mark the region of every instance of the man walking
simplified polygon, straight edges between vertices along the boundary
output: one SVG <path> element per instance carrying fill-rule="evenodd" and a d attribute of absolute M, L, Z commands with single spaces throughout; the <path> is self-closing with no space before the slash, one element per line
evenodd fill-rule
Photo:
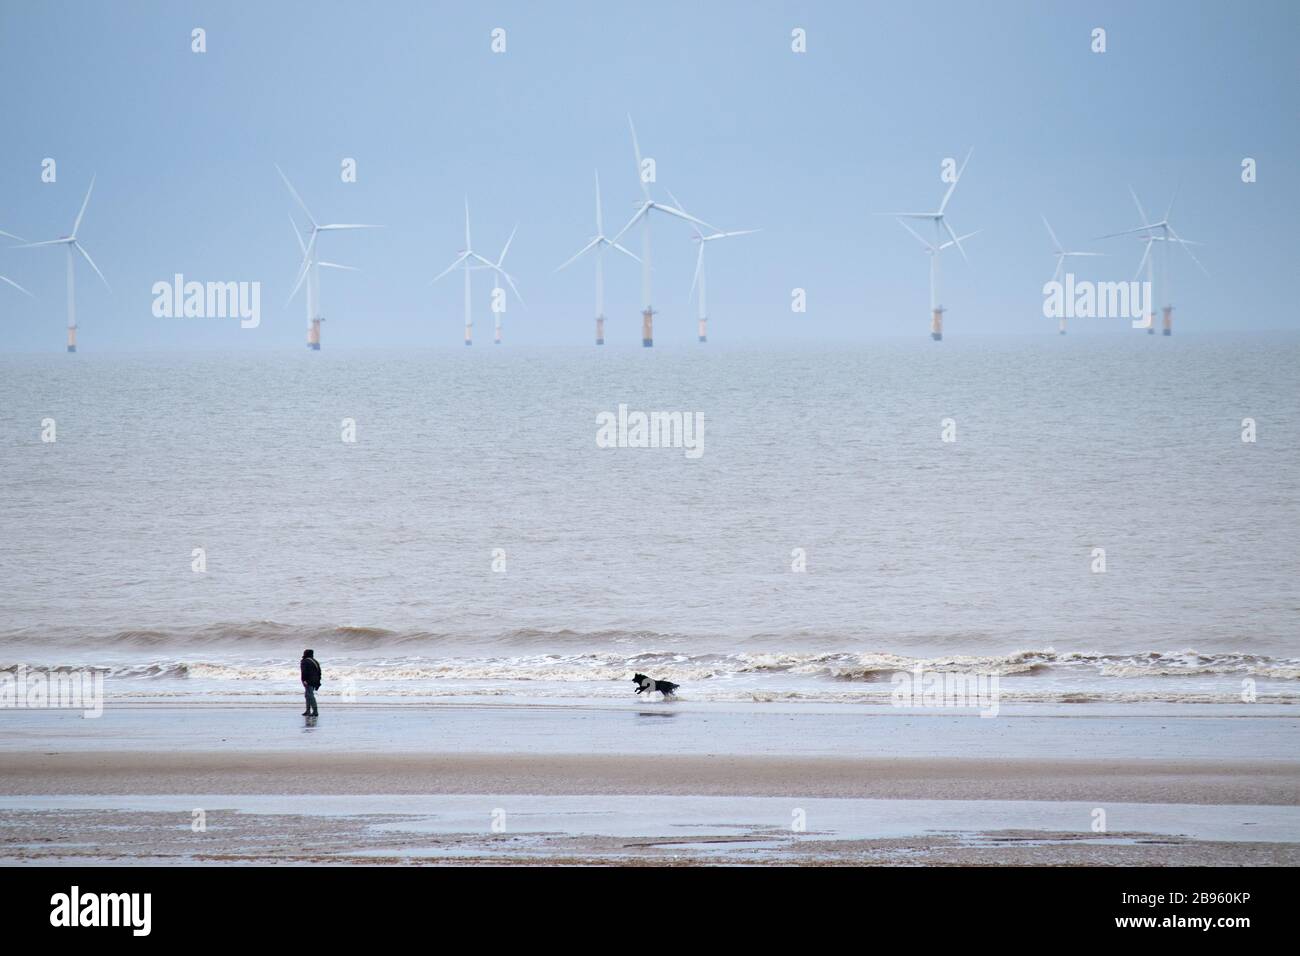
<path fill-rule="evenodd" d="M 314 651 L 306 648 L 300 663 L 300 674 L 305 693 L 306 709 L 302 716 L 318 716 L 318 712 L 315 692 L 320 687 L 322 674 L 320 666 L 314 657 Z"/>

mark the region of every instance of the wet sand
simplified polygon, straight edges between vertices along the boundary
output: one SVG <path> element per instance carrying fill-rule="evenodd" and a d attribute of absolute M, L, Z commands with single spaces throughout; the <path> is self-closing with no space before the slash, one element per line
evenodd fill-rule
<path fill-rule="evenodd" d="M 1293 759 L 1300 721 L 1286 714 L 1062 713 L 982 718 L 785 710 L 509 707 L 339 707 L 313 722 L 276 708 L 232 703 L 199 707 L 171 704 L 109 708 L 100 720 L 51 711 L 0 713 L 0 863 L 564 863 L 674 865 L 691 863 L 840 864 L 1295 865 L 1300 862 L 1300 760 Z"/>
<path fill-rule="evenodd" d="M 857 758 L 720 755 L 646 756 L 634 755 L 254 752 L 250 753 L 109 751 L 5 754 L 0 794 L 402 794 L 431 793 L 742 795 L 904 799 L 1057 800 L 1203 804 L 1300 805 L 1300 762 L 1129 759 L 1108 761 L 1022 758 Z"/>

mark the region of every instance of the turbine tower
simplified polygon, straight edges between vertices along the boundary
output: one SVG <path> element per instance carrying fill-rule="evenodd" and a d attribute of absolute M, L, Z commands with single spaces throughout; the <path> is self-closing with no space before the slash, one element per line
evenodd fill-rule
<path fill-rule="evenodd" d="M 596 235 L 583 247 L 569 259 L 557 268 L 556 272 L 563 270 L 594 247 L 596 254 L 596 345 L 604 345 L 604 282 L 603 263 L 606 247 L 615 248 L 637 262 L 642 261 L 622 245 L 608 239 L 603 232 L 603 215 L 598 171 L 595 178 L 596 186 Z"/>
<path fill-rule="evenodd" d="M 1178 195 L 1177 187 L 1164 217 L 1160 221 L 1152 223 L 1148 221 L 1146 214 L 1134 190 L 1130 187 L 1130 193 L 1143 223 L 1141 227 L 1099 237 L 1104 239 L 1124 236 L 1139 235 L 1146 240 L 1143 261 L 1148 263 L 1148 282 L 1151 276 L 1150 269 L 1152 243 L 1156 241 L 1164 242 L 1163 251 L 1162 274 L 1163 288 L 1166 304 L 1163 308 L 1163 336 L 1172 335 L 1172 318 L 1173 314 L 1171 245 L 1176 244 L 1182 247 L 1201 271 L 1208 277 L 1209 273 L 1188 247 L 1198 243 L 1182 239 L 1170 223 L 1169 218 Z M 1154 334 L 1154 313 L 1149 316 L 1148 334 Z"/>
<path fill-rule="evenodd" d="M 311 226 L 305 246 L 299 236 L 299 243 L 304 255 L 289 301 L 296 295 L 298 289 L 306 279 L 308 285 L 307 298 L 307 347 L 317 352 L 320 348 L 320 323 L 325 320 L 320 308 L 319 268 L 323 266 L 335 268 L 350 268 L 322 262 L 318 257 L 317 245 L 320 234 L 324 232 L 376 228 L 382 227 L 369 224 L 319 224 L 283 171 L 276 165 L 276 169 L 293 198 L 306 216 Z"/>
<path fill-rule="evenodd" d="M 1050 224 L 1044 215 L 1042 219 L 1052 240 L 1055 251 L 1056 261 L 1056 267 L 1051 281 L 1059 281 L 1067 259 L 1074 257 L 1093 257 L 1105 255 L 1100 253 L 1068 251 L 1064 249 Z M 1066 335 L 1066 320 L 1064 313 L 1059 320 L 1058 330 L 1060 335 Z"/>
<path fill-rule="evenodd" d="M 697 227 L 691 226 L 694 234 L 693 240 L 698 243 L 698 249 L 696 267 L 690 293 L 694 294 L 698 286 L 698 324 L 697 328 L 698 342 L 703 343 L 707 342 L 707 310 L 706 299 L 705 250 L 709 242 L 727 238 L 757 233 L 759 229 L 714 232 L 710 234 L 704 234 Z M 680 210 L 685 208 L 669 190 L 670 197 Z"/>
<path fill-rule="evenodd" d="M 41 246 L 64 245 L 66 252 L 67 304 L 68 321 L 67 330 L 67 352 L 76 353 L 76 328 L 74 251 L 81 254 L 111 293 L 111 288 L 103 274 L 77 239 L 77 233 L 85 213 L 96 178 L 93 176 L 79 212 L 74 222 L 70 235 L 56 239 L 25 244 L 16 248 L 31 248 Z"/>
<path fill-rule="evenodd" d="M 950 239 L 934 244 L 924 238 L 904 221 L 899 218 L 898 223 L 915 237 L 922 245 L 930 256 L 930 287 L 933 319 L 931 333 L 933 339 L 938 342 L 942 337 L 941 316 L 943 309 L 934 307 L 935 297 L 937 261 L 939 253 L 963 240 L 967 240 L 978 234 L 981 230 L 976 230 L 961 236 L 954 236 Z"/>
<path fill-rule="evenodd" d="M 319 293 L 319 282 L 308 280 L 306 284 L 306 307 L 309 333 L 308 346 L 314 350 L 319 350 L 319 323 L 325 320 L 317 311 Z M 311 259 L 310 272 L 314 276 L 318 268 L 330 268 L 349 271 L 360 271 L 354 267 L 317 259 L 317 250 L 305 242 L 291 213 L 289 219 L 304 259 Z M 297 294 L 298 285 L 290 295 L 289 302 Z M 299 286 L 304 285 L 300 279 Z"/>
<path fill-rule="evenodd" d="M 471 271 L 480 268 L 488 268 L 504 275 L 499 266 L 476 252 L 472 248 L 468 200 L 466 196 L 465 201 L 465 246 L 449 266 L 430 281 L 430 286 L 460 266 L 464 271 L 464 342 L 466 346 L 472 346 L 472 332 Z M 513 282 L 507 275 L 507 279 L 513 289 Z M 502 258 L 506 255 L 503 249 Z"/>
<path fill-rule="evenodd" d="M 973 152 L 973 146 L 968 152 L 952 182 L 945 193 L 937 211 L 921 213 L 882 213 L 896 218 L 906 227 L 905 219 L 925 220 L 933 222 L 935 230 L 935 241 L 931 243 L 921 239 L 931 250 L 930 275 L 931 336 L 934 341 L 941 341 L 943 336 L 942 317 L 945 310 L 938 302 L 937 295 L 939 251 L 951 245 L 955 245 L 965 261 L 969 263 L 961 243 L 962 237 L 957 236 L 951 225 L 945 217 L 945 210 Z M 919 236 L 915 231 L 907 227 L 914 236 Z M 948 241 L 943 240 L 946 230 Z"/>
<path fill-rule="evenodd" d="M 494 327 L 494 344 L 500 345 L 502 341 L 502 315 L 504 311 L 503 291 L 500 285 L 500 280 L 503 276 L 521 304 L 525 304 L 510 275 L 503 270 L 504 261 L 517 230 L 517 223 L 501 252 L 496 263 L 485 266 L 481 265 L 470 267 L 474 269 L 491 269 L 493 273 L 494 284 L 493 295 Z M 498 310 L 496 306 L 496 302 L 502 302 L 502 308 Z"/>
<path fill-rule="evenodd" d="M 642 282 L 642 343 L 643 347 L 653 347 L 653 310 L 651 302 L 651 268 L 650 213 L 653 209 L 712 230 L 716 228 L 676 208 L 653 201 L 642 171 L 642 158 L 633 121 L 628 115 L 635 155 L 637 178 L 643 196 L 634 215 L 613 239 L 614 244 L 634 225 L 640 220 L 643 225 Z"/>

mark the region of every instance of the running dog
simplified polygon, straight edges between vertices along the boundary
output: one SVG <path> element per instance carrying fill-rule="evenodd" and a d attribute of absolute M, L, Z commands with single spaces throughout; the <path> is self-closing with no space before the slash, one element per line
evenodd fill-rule
<path fill-rule="evenodd" d="M 632 679 L 637 686 L 635 693 L 639 695 L 645 692 L 659 691 L 666 697 L 672 697 L 680 685 L 667 681 L 652 679 L 641 673 L 635 673 Z"/>

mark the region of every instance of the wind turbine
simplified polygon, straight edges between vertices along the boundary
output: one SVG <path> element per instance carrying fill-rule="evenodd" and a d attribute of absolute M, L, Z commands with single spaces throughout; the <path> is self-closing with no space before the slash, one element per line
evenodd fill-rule
<path fill-rule="evenodd" d="M 32 293 L 8 277 L 0 275 L 0 281 L 1 281 L 15 288 L 34 299 L 35 297 Z M 15 240 L 19 242 L 26 242 L 20 237 L 2 230 L 0 230 L 0 236 Z"/>
<path fill-rule="evenodd" d="M 14 248 L 31 248 L 41 246 L 64 245 L 66 250 L 67 300 L 68 321 L 67 332 L 67 352 L 72 353 L 76 352 L 76 328 L 74 251 L 79 252 L 85 259 L 111 293 L 111 288 L 103 274 L 77 239 L 77 233 L 85 213 L 95 182 L 95 176 L 93 176 L 82 205 L 73 225 L 71 235 L 51 240 L 23 244 Z"/>
<path fill-rule="evenodd" d="M 311 226 L 305 246 L 299 235 L 299 243 L 303 253 L 303 259 L 289 298 L 290 302 L 304 281 L 308 281 L 307 302 L 307 347 L 312 350 L 320 350 L 320 322 L 324 320 L 320 307 L 319 267 L 348 268 L 319 260 L 317 256 L 317 244 L 320 234 L 324 232 L 374 228 L 383 228 L 377 225 L 348 223 L 338 224 L 319 224 L 283 171 L 276 165 L 276 169 L 293 198 L 306 216 Z"/>
<path fill-rule="evenodd" d="M 945 193 L 937 211 L 920 213 L 883 213 L 878 215 L 892 215 L 915 236 L 921 237 L 905 224 L 904 219 L 926 220 L 933 222 L 935 230 L 935 240 L 933 244 L 921 239 L 931 250 L 930 271 L 930 306 L 932 315 L 931 336 L 934 341 L 942 341 L 942 316 L 945 310 L 937 301 L 938 252 L 950 245 L 955 245 L 965 261 L 969 263 L 960 240 L 969 236 L 958 236 L 945 217 L 945 210 L 973 152 L 973 146 L 968 152 L 952 182 Z M 944 231 L 950 238 L 944 242 Z"/>
<path fill-rule="evenodd" d="M 504 277 L 514 292 L 521 304 L 525 304 L 512 278 L 503 268 L 504 261 L 517 230 L 517 223 L 502 250 L 496 263 L 486 265 L 470 266 L 472 270 L 489 269 L 493 271 L 494 286 L 492 299 L 494 316 L 494 344 L 500 345 L 502 340 L 502 321 L 501 317 L 505 310 L 504 296 L 500 284 L 500 279 Z M 500 302 L 500 308 L 496 307 Z"/>
<path fill-rule="evenodd" d="M 1067 251 L 1063 248 L 1057 236 L 1044 214 L 1042 218 L 1055 248 L 1056 266 L 1051 281 L 1059 281 L 1067 259 L 1074 257 L 1093 257 L 1105 255 L 1100 253 Z M 1063 313 L 1058 326 L 1060 336 L 1066 334 L 1066 319 Z"/>
<path fill-rule="evenodd" d="M 710 242 L 728 238 L 757 233 L 758 229 L 727 231 L 716 231 L 710 234 L 704 234 L 697 227 L 691 226 L 694 233 L 693 241 L 698 243 L 697 261 L 690 294 L 694 294 L 698 285 L 698 342 L 703 343 L 707 342 L 706 276 L 704 267 L 706 246 Z M 679 208 L 685 208 L 670 190 L 669 195 Z"/>
<path fill-rule="evenodd" d="M 653 347 L 653 314 L 650 278 L 651 273 L 650 212 L 655 210 L 712 230 L 713 226 L 686 213 L 680 209 L 659 203 L 652 199 L 642 168 L 642 158 L 633 122 L 629 114 L 629 120 L 636 162 L 637 179 L 643 196 L 634 215 L 613 239 L 614 243 L 640 220 L 643 225 L 642 286 L 643 312 L 642 335 L 643 347 Z"/>
<path fill-rule="evenodd" d="M 471 271 L 475 269 L 488 268 L 505 275 L 497 264 L 474 251 L 472 247 L 468 198 L 465 198 L 465 246 L 449 266 L 430 281 L 431 285 L 447 275 L 458 266 L 462 267 L 464 274 L 464 314 L 465 318 L 464 341 L 466 346 L 472 345 Z M 508 241 L 501 255 L 502 260 L 510 244 Z"/>
<path fill-rule="evenodd" d="M 642 261 L 627 249 L 618 243 L 608 239 L 603 233 L 603 215 L 598 171 L 595 178 L 596 186 L 596 235 L 583 247 L 569 259 L 557 268 L 556 272 L 563 270 L 594 247 L 596 254 L 596 345 L 604 345 L 604 285 L 603 262 L 606 247 L 612 247 L 638 262 Z"/>
<path fill-rule="evenodd" d="M 1172 297 L 1172 268 L 1170 248 L 1173 244 L 1180 245 L 1201 271 L 1209 277 L 1209 273 L 1188 247 L 1197 243 L 1180 237 L 1169 221 L 1179 191 L 1177 187 L 1164 216 L 1159 222 L 1149 222 L 1143 207 L 1131 186 L 1129 190 L 1143 223 L 1141 227 L 1099 237 L 1104 239 L 1140 234 L 1146 241 L 1143 259 L 1148 265 L 1148 282 L 1151 278 L 1150 262 L 1153 258 L 1151 254 L 1153 241 L 1163 241 L 1163 281 L 1166 304 L 1163 308 L 1162 334 L 1169 337 L 1172 333 L 1173 302 Z M 1150 314 L 1147 334 L 1154 334 L 1154 314 Z M 1138 272 L 1142 271 L 1140 262 Z"/>
<path fill-rule="evenodd" d="M 313 273 L 319 267 L 350 271 L 360 271 L 355 267 L 317 259 L 317 250 L 306 243 L 291 213 L 288 218 L 294 231 L 301 252 L 305 259 L 311 258 L 311 269 Z M 319 322 L 324 321 L 324 317 L 317 314 L 316 307 L 319 287 L 317 282 L 310 281 L 306 282 L 306 303 L 309 334 L 313 327 L 313 318 L 316 322 L 314 345 L 310 333 L 308 345 L 315 350 L 319 350 Z M 298 286 L 290 296 L 290 302 L 296 293 Z"/>

